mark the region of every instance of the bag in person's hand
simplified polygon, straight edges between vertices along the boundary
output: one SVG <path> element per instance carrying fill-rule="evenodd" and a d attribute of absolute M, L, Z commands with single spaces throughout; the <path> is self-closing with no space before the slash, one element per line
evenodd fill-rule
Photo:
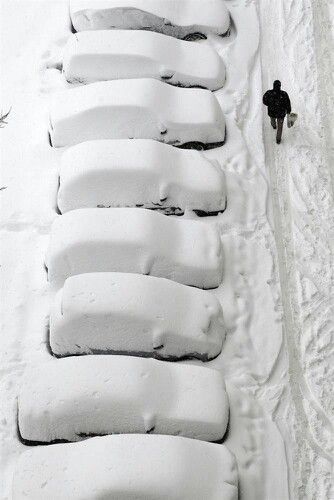
<path fill-rule="evenodd" d="M 298 114 L 294 113 L 289 113 L 287 117 L 287 124 L 288 128 L 291 128 L 294 124 L 296 121 L 298 117 Z"/>

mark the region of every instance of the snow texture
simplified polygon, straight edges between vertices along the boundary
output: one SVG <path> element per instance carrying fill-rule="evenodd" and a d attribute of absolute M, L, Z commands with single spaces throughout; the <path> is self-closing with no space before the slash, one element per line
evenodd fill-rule
<path fill-rule="evenodd" d="M 50 443 L 60 441 L 76 441 L 97 435 L 132 433 L 146 433 L 184 436 L 206 441 L 217 441 L 223 438 L 228 424 L 229 406 L 224 380 L 221 372 L 209 368 L 127 356 L 100 356 L 69 357 L 29 367 L 24 377 L 18 400 L 18 421 L 21 438 L 28 443 Z"/>
<path fill-rule="evenodd" d="M 178 146 L 195 142 L 211 147 L 223 144 L 225 137 L 225 123 L 223 114 L 215 95 L 208 90 L 176 88 L 154 79 L 128 79 L 94 83 L 70 89 L 57 93 L 50 107 L 50 139 L 54 147 L 70 146 L 87 140 L 106 139 L 153 139 Z"/>
<path fill-rule="evenodd" d="M 94 209 L 80 209 L 69 212 L 57 218 L 53 224 L 48 252 L 46 258 L 49 281 L 56 287 L 62 286 L 66 278 L 73 275 L 90 272 L 116 271 L 142 274 L 168 278 L 181 283 L 206 289 L 218 287 L 222 280 L 223 262 L 223 252 L 219 233 L 214 225 L 210 227 L 201 222 L 176 218 L 169 218 L 157 213 L 143 209 L 129 208 L 96 208 Z"/>
<path fill-rule="evenodd" d="M 218 300 L 209 292 L 186 286 L 165 279 L 125 273 L 88 273 L 67 278 L 64 287 L 58 292 L 51 312 L 50 323 L 50 343 L 53 353 L 59 356 L 78 354 L 113 353 L 132 354 L 151 356 L 162 359 L 189 357 L 195 357 L 205 360 L 215 357 L 220 353 L 225 332 L 222 308 Z"/>
<path fill-rule="evenodd" d="M 181 437 L 161 436 L 152 437 L 144 435 L 118 435 L 112 436 L 96 437 L 82 442 L 71 444 L 60 444 L 49 447 L 41 447 L 29 450 L 22 454 L 15 471 L 13 486 L 13 500 L 52 500 L 67 499 L 76 500 L 104 498 L 111 500 L 167 500 L 238 500 L 238 485 L 237 468 L 235 458 L 225 446 L 202 442 Z"/>
<path fill-rule="evenodd" d="M 75 83 L 88 83 L 106 80 L 140 78 L 152 78 L 163 80 L 170 84 L 185 87 L 194 87 L 194 86 L 216 90 L 223 86 L 225 79 L 225 67 L 223 61 L 214 48 L 208 45 L 185 41 L 149 31 L 107 30 L 100 31 L 86 31 L 71 35 L 64 50 L 63 70 L 67 81 Z"/>
<path fill-rule="evenodd" d="M 230 37 L 209 36 L 203 43 L 213 45 L 226 63 L 227 79 L 224 87 L 215 93 L 226 119 L 228 133 L 225 146 L 204 153 L 209 158 L 219 161 L 226 175 L 228 204 L 224 214 L 201 220 L 206 225 L 218 224 L 225 253 L 224 279 L 220 287 L 212 292 L 223 305 L 227 334 L 222 353 L 209 364 L 223 372 L 230 401 L 229 427 L 224 444 L 235 454 L 238 466 L 240 500 L 332 499 L 333 418 L 332 397 L 333 379 L 332 344 L 333 320 L 331 291 L 333 282 L 333 255 L 329 239 L 333 221 L 332 135 L 333 107 L 332 72 L 333 2 L 329 0 L 230 0 L 226 2 L 233 20 Z M 27 449 L 17 437 L 17 393 L 26 365 L 52 360 L 47 347 L 47 324 L 54 293 L 48 285 L 43 263 L 52 222 L 56 217 L 56 197 L 60 151 L 49 146 L 47 132 L 49 98 L 67 85 L 60 67 L 64 45 L 71 34 L 67 1 L 31 0 L 2 1 L 0 21 L 4 43 L 0 49 L 1 67 L 5 68 L 1 88 L 1 106 L 6 113 L 12 107 L 6 126 L 1 129 L 1 293 L 0 410 L 1 500 L 9 500 L 14 461 Z M 261 106 L 261 97 L 276 78 L 280 79 L 299 117 L 292 130 L 284 130 L 282 144 L 276 146 L 268 118 Z M 192 212 L 183 218 L 197 218 Z"/>
<path fill-rule="evenodd" d="M 184 38 L 195 33 L 206 35 L 213 33 L 220 35 L 224 34 L 228 31 L 230 24 L 229 12 L 224 2 L 220 0 L 206 0 L 204 5 L 202 0 L 81 0 L 70 0 L 70 10 L 72 23 L 76 31 L 111 29 L 142 29 L 155 31 L 180 38 Z"/>
<path fill-rule="evenodd" d="M 333 499 L 334 415 L 333 397 L 334 375 L 333 350 L 334 316 L 333 312 L 334 268 L 333 237 L 334 220 L 333 201 L 333 145 L 334 91 L 333 68 L 334 5 L 332 0 L 287 0 L 276 2 L 261 0 L 260 11 L 262 27 L 262 57 L 266 70 L 263 75 L 263 85 L 266 90 L 276 75 L 281 74 L 285 89 L 289 91 L 294 110 L 300 116 L 293 128 L 286 132 L 280 148 L 273 145 L 271 128 L 265 116 L 264 138 L 272 191 L 276 241 L 278 253 L 284 312 L 285 348 L 289 362 L 289 377 L 283 389 L 285 394 L 277 404 L 276 417 L 284 435 L 289 474 L 290 498 L 324 500 Z"/>
<path fill-rule="evenodd" d="M 182 214 L 186 210 L 194 210 L 201 214 L 216 214 L 226 209 L 226 192 L 225 175 L 217 162 L 208 159 L 198 152 L 180 149 L 151 140 L 101 140 L 99 141 L 88 141 L 69 148 L 62 154 L 60 173 L 60 184 L 58 196 L 58 207 L 62 213 L 79 208 L 110 207 L 143 207 L 161 211 L 167 214 Z"/>

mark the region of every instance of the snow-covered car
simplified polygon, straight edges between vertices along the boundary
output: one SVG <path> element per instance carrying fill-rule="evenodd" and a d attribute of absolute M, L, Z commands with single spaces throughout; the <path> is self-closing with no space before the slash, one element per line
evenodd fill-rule
<path fill-rule="evenodd" d="M 196 151 L 184 150 L 151 140 L 104 140 L 84 142 L 67 149 L 62 156 L 59 180 L 58 205 L 61 213 L 80 208 L 113 207 L 142 207 L 170 214 L 182 215 L 185 210 L 193 210 L 199 215 L 216 215 L 226 209 L 226 192 L 225 175 L 217 161 L 208 159 L 202 154 Z"/>
<path fill-rule="evenodd" d="M 70 37 L 64 52 L 63 69 L 66 80 L 72 83 L 91 83 L 97 81 L 138 78 L 154 78 L 165 81 L 170 84 L 183 87 L 198 87 L 216 90 L 223 86 L 225 79 L 225 67 L 222 59 L 211 45 L 184 41 L 160 34 L 146 31 L 129 31 L 125 30 L 113 31 L 102 30 L 81 32 Z"/>
<path fill-rule="evenodd" d="M 206 441 L 217 441 L 223 438 L 227 427 L 229 415 L 229 404 L 224 381 L 221 371 L 200 366 L 172 363 L 137 357 L 100 355 L 96 356 L 70 357 L 30 366 L 24 376 L 18 399 L 18 423 L 21 440 L 27 443 L 53 443 L 60 440 L 69 441 L 76 441 L 97 435 L 132 433 L 178 435 Z"/>
<path fill-rule="evenodd" d="M 100 273 L 78 274 L 67 279 L 62 289 L 58 291 L 50 315 L 50 344 L 53 354 L 60 357 L 69 355 L 90 354 L 128 354 L 154 357 L 158 359 L 178 359 L 188 357 L 198 358 L 204 361 L 214 358 L 221 352 L 225 331 L 222 307 L 216 297 L 208 292 L 176 283 L 166 279 L 126 273 Z"/>
<path fill-rule="evenodd" d="M 50 142 L 55 147 L 70 146 L 84 141 L 100 139 L 152 139 L 177 146 L 201 148 L 210 148 L 222 145 L 225 139 L 225 120 L 217 98 L 211 91 L 202 89 L 189 89 L 174 87 L 158 80 L 147 78 L 92 83 L 56 93 L 50 108 Z"/>
<path fill-rule="evenodd" d="M 208 34 L 225 35 L 229 32 L 230 24 L 230 17 L 229 12 L 223 0 L 171 0 L 70 0 L 70 14 L 73 27 L 75 31 L 118 29 L 138 29 L 154 31 L 180 38 L 187 39 L 206 38 Z"/>
<path fill-rule="evenodd" d="M 74 210 L 56 218 L 52 227 L 50 242 L 46 258 L 49 280 L 54 288 L 61 287 L 67 277 L 90 272 L 126 272 L 167 278 L 177 282 L 205 289 L 218 287 L 222 281 L 223 265 L 223 253 L 219 230 L 213 225 L 208 225 L 198 221 L 167 217 L 156 212 L 137 208 L 93 208 Z"/>
<path fill-rule="evenodd" d="M 121 435 L 98 437 L 75 443 L 33 448 L 22 453 L 16 466 L 13 481 L 13 500 L 69 500 L 98 499 L 121 500 L 181 500 L 238 500 L 238 472 L 235 458 L 226 446 L 179 437 L 165 436 L 129 435 Z"/>

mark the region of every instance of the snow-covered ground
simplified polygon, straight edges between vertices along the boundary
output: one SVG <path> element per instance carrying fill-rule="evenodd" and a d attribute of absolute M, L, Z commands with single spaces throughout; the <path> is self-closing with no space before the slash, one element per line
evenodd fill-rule
<path fill-rule="evenodd" d="M 240 500 L 282 500 L 290 498 L 326 500 L 331 498 L 330 472 L 333 441 L 331 395 L 333 380 L 331 333 L 333 329 L 330 296 L 333 285 L 333 259 L 328 239 L 334 223 L 330 165 L 333 155 L 331 92 L 332 33 L 331 0 L 225 0 L 234 21 L 231 37 L 219 38 L 213 35 L 201 43 L 210 44 L 218 50 L 226 66 L 227 79 L 225 87 L 215 93 L 226 119 L 227 138 L 225 146 L 204 153 L 208 158 L 218 160 L 225 172 L 228 199 L 227 210 L 218 216 L 200 220 L 207 225 L 218 224 L 225 256 L 223 284 L 212 292 L 223 306 L 227 334 L 222 353 L 207 365 L 221 370 L 226 381 L 230 402 L 230 422 L 225 444 L 235 454 L 238 463 Z M 48 105 L 55 91 L 69 87 L 60 72 L 61 52 L 71 34 L 67 1 L 1 0 L 1 66 L 3 70 L 0 107 L 5 112 L 12 106 L 6 127 L 0 129 L 1 151 L 1 361 L 0 400 L 1 498 L 10 499 L 11 480 L 14 464 L 25 447 L 18 439 L 16 423 L 16 401 L 23 372 L 27 365 L 58 361 L 50 356 L 47 342 L 48 318 L 54 295 L 49 289 L 44 263 L 52 223 L 58 215 L 56 209 L 60 151 L 50 147 L 48 139 Z M 276 146 L 261 101 L 262 92 L 270 87 L 274 78 L 280 78 L 299 117 L 293 129 L 284 132 L 282 145 Z M 183 218 L 198 218 L 188 211 Z"/>

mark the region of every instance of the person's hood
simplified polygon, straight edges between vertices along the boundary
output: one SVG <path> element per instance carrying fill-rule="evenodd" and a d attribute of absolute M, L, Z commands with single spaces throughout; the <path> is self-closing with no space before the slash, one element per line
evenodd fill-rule
<path fill-rule="evenodd" d="M 273 89 L 276 91 L 280 91 L 281 89 L 281 82 L 279 80 L 275 80 L 273 85 Z"/>

